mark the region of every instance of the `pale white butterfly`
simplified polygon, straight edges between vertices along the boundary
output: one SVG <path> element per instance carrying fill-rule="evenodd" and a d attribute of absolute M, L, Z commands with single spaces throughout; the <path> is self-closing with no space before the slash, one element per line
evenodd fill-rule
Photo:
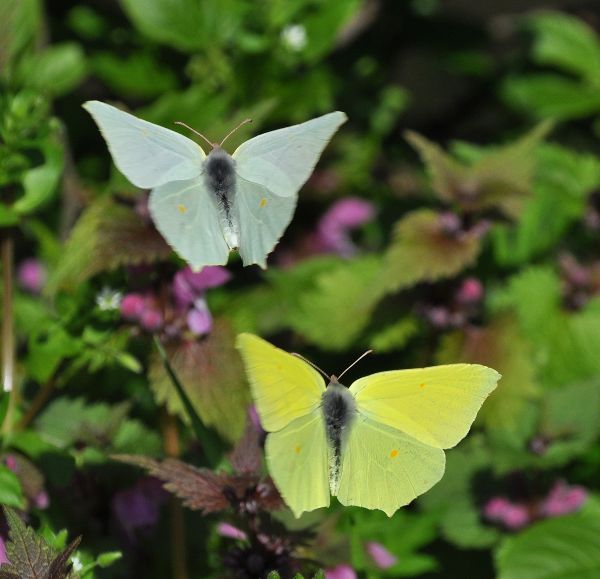
<path fill-rule="evenodd" d="M 151 189 L 149 208 L 157 228 L 175 251 L 195 269 L 208 265 L 227 264 L 230 249 L 238 249 L 244 265 L 257 264 L 265 269 L 267 256 L 274 248 L 293 216 L 299 190 L 309 177 L 329 140 L 347 118 L 343 112 L 333 112 L 300 124 L 266 133 L 246 141 L 230 156 L 222 147 L 224 140 L 219 144 L 212 143 L 198 132 L 212 147 L 208 156 L 196 142 L 176 132 L 143 120 L 100 101 L 88 101 L 83 105 L 99 126 L 118 169 L 136 186 Z"/>

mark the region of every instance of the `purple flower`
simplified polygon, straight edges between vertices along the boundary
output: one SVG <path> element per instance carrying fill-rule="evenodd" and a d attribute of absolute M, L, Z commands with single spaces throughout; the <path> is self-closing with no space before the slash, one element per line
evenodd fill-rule
<path fill-rule="evenodd" d="M 141 294 L 135 293 L 128 293 L 122 299 L 120 305 L 120 310 L 122 317 L 128 320 L 137 321 L 145 310 L 145 298 Z"/>
<path fill-rule="evenodd" d="M 231 274 L 226 268 L 219 266 L 208 266 L 197 272 L 193 272 L 191 268 L 187 267 L 177 273 L 174 278 L 173 283 L 173 292 L 177 303 L 182 307 L 189 306 L 199 297 L 201 297 L 206 289 L 223 285 L 231 278 Z"/>
<path fill-rule="evenodd" d="M 207 334 L 211 331 L 213 323 L 212 315 L 208 309 L 206 302 L 203 298 L 199 298 L 194 303 L 194 307 L 190 309 L 187 315 L 187 324 L 190 331 L 197 335 L 203 335 Z"/>
<path fill-rule="evenodd" d="M 494 497 L 484 506 L 484 516 L 492 521 L 502 523 L 507 529 L 516 530 L 522 528 L 530 522 L 530 515 L 526 506 L 518 503 L 514 503 L 503 497 Z"/>
<path fill-rule="evenodd" d="M 553 517 L 567 514 L 578 510 L 587 499 L 588 494 L 585 488 L 577 485 L 570 486 L 565 481 L 557 481 L 542 504 L 541 509 L 541 513 L 547 517 Z"/>
<path fill-rule="evenodd" d="M 399 559 L 389 551 L 382 545 L 376 542 L 368 542 L 366 546 L 367 551 L 373 560 L 376 566 L 382 569 L 387 569 L 396 564 Z"/>
<path fill-rule="evenodd" d="M 43 264 L 38 260 L 34 258 L 30 258 L 21 262 L 17 269 L 17 279 L 21 288 L 30 293 L 35 294 L 39 294 L 43 288 L 47 277 L 47 273 Z"/>
<path fill-rule="evenodd" d="M 325 579 L 357 579 L 357 576 L 354 570 L 349 565 L 341 564 L 333 568 L 325 570 Z"/>
<path fill-rule="evenodd" d="M 162 487 L 161 482 L 154 478 L 146 477 L 141 479 L 133 486 L 117 493 L 112 500 L 112 511 L 130 540 L 134 540 L 136 529 L 148 529 L 157 524 L 160 507 L 167 498 L 167 494 Z"/>
<path fill-rule="evenodd" d="M 230 524 L 225 522 L 220 522 L 217 526 L 217 532 L 220 536 L 233 539 L 244 541 L 247 539 L 247 535 L 245 532 Z"/>
<path fill-rule="evenodd" d="M 48 509 L 50 502 L 49 497 L 46 491 L 40 491 L 33 499 L 32 503 L 35 508 L 42 510 Z"/>
<path fill-rule="evenodd" d="M 355 197 L 349 197 L 335 202 L 321 219 L 317 227 L 317 244 L 322 251 L 336 253 L 346 257 L 356 254 L 356 247 L 350 236 L 350 231 L 370 222 L 374 218 L 375 210 L 372 203 Z"/>
<path fill-rule="evenodd" d="M 9 561 L 6 554 L 6 550 L 4 541 L 1 535 L 0 537 L 0 567 L 4 564 L 9 563 Z"/>

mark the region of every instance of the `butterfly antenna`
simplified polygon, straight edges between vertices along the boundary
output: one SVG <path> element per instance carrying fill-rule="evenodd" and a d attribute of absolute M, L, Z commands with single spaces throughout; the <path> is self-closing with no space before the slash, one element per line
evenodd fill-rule
<path fill-rule="evenodd" d="M 349 370 L 361 360 L 369 354 L 373 352 L 373 350 L 369 350 L 365 352 L 349 366 L 338 376 L 338 380 L 340 380 L 345 373 Z"/>
<path fill-rule="evenodd" d="M 297 353 L 292 353 L 292 355 L 302 360 L 318 371 L 322 373 L 325 377 L 325 378 L 329 380 L 331 376 L 326 373 L 320 368 L 315 364 L 310 361 L 303 356 Z"/>
<path fill-rule="evenodd" d="M 252 119 L 248 118 L 244 120 L 227 134 L 223 139 L 219 145 L 220 146 L 222 146 L 225 141 L 235 132 L 240 128 L 246 124 L 251 123 L 252 123 Z"/>
<path fill-rule="evenodd" d="M 176 121 L 173 123 L 179 125 L 183 126 L 197 135 L 206 141 L 213 149 L 217 146 L 220 146 L 215 143 L 213 143 L 201 133 L 197 131 L 185 123 L 180 121 Z"/>

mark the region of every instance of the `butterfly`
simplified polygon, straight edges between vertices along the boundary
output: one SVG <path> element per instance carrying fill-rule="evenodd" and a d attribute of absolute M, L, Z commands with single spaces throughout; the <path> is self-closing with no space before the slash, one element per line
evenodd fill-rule
<path fill-rule="evenodd" d="M 100 101 L 88 101 L 83 105 L 97 123 L 107 143 L 116 166 L 136 187 L 151 188 L 149 208 L 156 227 L 174 250 L 196 270 L 206 265 L 226 265 L 231 250 L 238 249 L 244 265 L 257 264 L 265 269 L 267 255 L 272 251 L 291 220 L 296 206 L 298 191 L 310 176 L 323 150 L 333 135 L 348 117 L 342 112 L 333 112 L 300 124 L 266 133 L 246 141 L 231 155 L 222 148 L 223 143 L 240 125 L 226 136 L 220 144 L 212 143 L 202 135 L 194 131 L 212 146 L 208 156 L 197 143 L 179 133 L 143 120 Z"/>
<path fill-rule="evenodd" d="M 491 368 L 474 364 L 456 364 L 376 373 L 359 379 L 348 388 L 332 375 L 326 387 L 322 377 L 307 361 L 280 349 L 253 334 L 239 334 L 237 341 L 261 422 L 267 433 L 265 450 L 268 469 L 285 502 L 297 517 L 306 511 L 329 506 L 331 496 L 336 496 L 340 503 L 384 511 L 389 516 L 440 481 L 445 469 L 445 449 L 455 446 L 467 433 L 485 399 L 496 387 L 500 374 Z"/>

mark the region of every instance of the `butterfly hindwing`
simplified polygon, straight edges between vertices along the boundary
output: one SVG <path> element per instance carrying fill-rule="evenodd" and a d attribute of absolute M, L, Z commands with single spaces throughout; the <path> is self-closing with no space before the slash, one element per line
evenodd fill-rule
<path fill-rule="evenodd" d="M 277 432 L 270 433 L 267 437 L 265 448 L 268 468 L 275 483 L 286 503 L 298 518 L 303 511 L 309 511 L 330 505 L 330 496 L 328 466 L 328 449 L 324 421 L 320 408 L 317 408 L 310 413 L 296 419 Z"/>
<path fill-rule="evenodd" d="M 213 197 L 207 189 L 202 176 L 194 179 L 169 183 L 154 188 L 150 194 L 149 208 L 156 227 L 171 246 L 195 269 L 199 269 L 206 265 L 223 265 L 227 263 L 230 249 L 225 241 L 220 225 L 218 210 Z"/>
<path fill-rule="evenodd" d="M 138 118 L 117 108 L 98 101 L 88 101 L 83 106 L 92 116 L 98 125 L 107 143 L 116 166 L 135 186 L 142 188 L 150 188 L 175 181 L 191 179 L 201 174 L 203 162 L 206 156 L 201 147 L 193 141 L 176 132 Z"/>
<path fill-rule="evenodd" d="M 377 422 L 358 413 L 350 425 L 343 447 L 339 483 L 336 494 L 339 501 L 345 505 L 354 505 L 366 508 L 383 510 L 389 517 L 400 507 L 409 503 L 437 483 L 443 475 L 445 467 L 445 456 L 443 450 L 426 445 L 398 430 Z"/>
<path fill-rule="evenodd" d="M 439 448 L 450 448 L 456 445 L 467 433 L 485 399 L 495 387 L 501 375 L 487 366 L 473 364 L 452 364 L 416 369 L 382 372 L 361 378 L 352 384 L 349 391 L 355 395 L 359 412 L 373 420 L 398 429 L 424 443 Z"/>
<path fill-rule="evenodd" d="M 271 193 L 267 188 L 248 181 L 238 176 L 237 181 L 237 202 L 240 225 L 240 243 L 239 252 L 245 266 L 255 263 L 265 269 L 267 255 L 272 251 L 291 220 L 296 206 L 297 197 L 279 197 Z"/>
<path fill-rule="evenodd" d="M 239 334 L 236 343 L 244 362 L 253 397 L 264 429 L 268 432 L 279 431 L 295 419 L 306 416 L 319 407 L 325 387 L 322 377 L 307 364 L 298 358 L 272 345 L 268 342 L 252 334 Z"/>
<path fill-rule="evenodd" d="M 305 122 L 300 124 L 262 134 L 243 143 L 233 154 L 236 164 L 237 175 L 241 178 L 266 188 L 274 195 L 281 197 L 287 197 L 295 195 L 310 176 L 323 150 L 335 132 L 348 119 L 344 113 L 336 111 Z"/>

